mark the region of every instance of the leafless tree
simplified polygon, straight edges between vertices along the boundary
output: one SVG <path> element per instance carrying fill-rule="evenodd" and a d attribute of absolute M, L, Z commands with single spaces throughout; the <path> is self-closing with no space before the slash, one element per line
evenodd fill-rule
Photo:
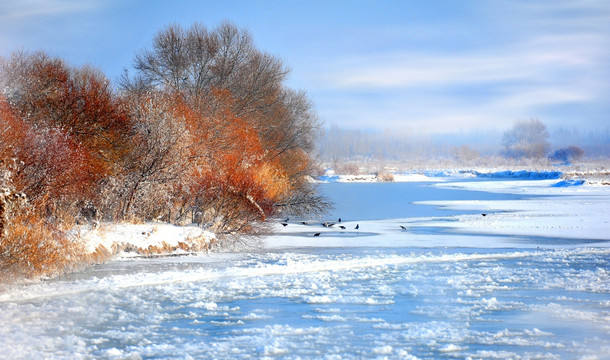
<path fill-rule="evenodd" d="M 549 150 L 549 144 L 548 142 L 549 134 L 545 126 L 539 119 L 523 120 L 515 122 L 512 128 L 504 132 L 503 137 L 503 144 L 506 156 L 513 158 L 540 158 L 545 157 Z"/>
<path fill-rule="evenodd" d="M 120 186 L 114 188 L 120 199 L 119 217 L 126 218 L 152 219 L 162 217 L 168 221 L 172 220 L 171 212 L 174 207 L 174 199 L 187 168 L 188 157 L 187 148 L 189 133 L 184 123 L 177 118 L 177 114 L 171 110 L 170 99 L 162 95 L 153 93 L 145 97 L 134 96 L 128 100 L 132 125 L 132 139 L 130 151 L 122 160 L 122 168 Z"/>
<path fill-rule="evenodd" d="M 135 57 L 135 75 L 125 75 L 121 82 L 123 91 L 144 93 L 151 91 L 162 91 L 180 96 L 191 108 L 195 109 L 206 123 L 201 126 L 209 136 L 200 136 L 207 141 L 212 141 L 215 146 L 201 147 L 205 154 L 190 155 L 203 157 L 212 164 L 215 160 L 210 148 L 221 149 L 230 148 L 232 139 L 223 134 L 224 123 L 213 120 L 218 117 L 219 105 L 232 114 L 229 118 L 247 122 L 248 126 L 256 130 L 265 150 L 264 161 L 280 163 L 291 183 L 288 191 L 276 201 L 275 211 L 303 209 L 315 210 L 325 204 L 307 180 L 314 168 L 311 154 L 314 150 L 314 142 L 319 133 L 319 121 L 305 92 L 288 89 L 284 83 L 289 71 L 279 59 L 256 49 L 251 35 L 246 31 L 226 22 L 216 28 L 209 29 L 198 23 L 186 29 L 174 24 L 156 34 L 151 49 L 143 51 Z M 221 93 L 222 101 L 217 102 Z"/>

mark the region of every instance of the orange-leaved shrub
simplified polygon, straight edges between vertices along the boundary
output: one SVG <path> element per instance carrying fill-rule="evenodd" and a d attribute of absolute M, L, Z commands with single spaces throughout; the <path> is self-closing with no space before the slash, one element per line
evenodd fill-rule
<path fill-rule="evenodd" d="M 136 56 L 134 77 L 123 77 L 119 89 L 114 89 L 102 73 L 89 67 L 73 67 L 43 52 L 29 53 L 19 52 L 0 62 L 0 186 L 8 203 L 4 205 L 1 269 L 22 275 L 54 274 L 69 268 L 74 260 L 87 261 L 93 256 L 81 256 L 83 246 L 66 235 L 70 228 L 85 221 L 164 221 L 174 223 L 196 223 L 221 235 L 251 234 L 257 232 L 269 217 L 322 210 L 326 203 L 315 191 L 310 178 L 316 167 L 311 155 L 319 124 L 305 93 L 289 89 L 284 84 L 288 71 L 279 59 L 256 49 L 250 34 L 227 23 L 210 30 L 197 24 L 188 29 L 172 26 L 160 32 L 153 40 L 153 48 Z M 18 206 L 11 202 L 16 199 L 28 199 Z"/>
<path fill-rule="evenodd" d="M 14 209 L 6 209 L 12 213 L 6 215 L 6 222 L 3 233 L 0 237 L 0 281 L 43 276 L 53 276 L 62 274 L 82 266 L 85 258 L 85 253 L 83 245 L 75 239 L 67 235 L 66 231 L 59 228 L 43 216 L 34 207 L 23 204 Z"/>
<path fill-rule="evenodd" d="M 51 196 L 56 196 L 63 191 L 62 186 L 66 174 L 78 167 L 78 163 L 67 163 L 63 166 L 55 167 L 50 164 L 49 154 L 55 154 L 57 159 L 71 154 L 72 148 L 61 140 L 66 140 L 64 136 L 39 138 L 39 134 L 13 114 L 4 98 L 0 96 L 0 172 L 0 281 L 30 277 L 56 275 L 72 269 L 83 261 L 83 245 L 69 237 L 66 232 L 73 223 L 70 215 L 56 209 L 55 203 L 46 201 Z M 37 194 L 34 201 L 30 201 L 26 192 Z M 43 174 L 37 174 L 35 170 L 43 170 Z"/>

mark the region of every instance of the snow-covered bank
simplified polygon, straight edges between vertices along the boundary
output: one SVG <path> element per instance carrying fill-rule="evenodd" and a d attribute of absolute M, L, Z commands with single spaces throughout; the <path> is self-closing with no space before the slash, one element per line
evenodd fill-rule
<path fill-rule="evenodd" d="M 444 169 L 417 169 L 402 171 L 395 168 L 384 168 L 383 172 L 365 170 L 357 175 L 338 174 L 332 169 L 327 169 L 324 175 L 319 176 L 315 181 L 323 183 L 334 182 L 414 182 L 431 181 L 439 182 L 444 181 L 448 178 L 470 178 L 493 179 L 534 180 L 560 179 L 581 180 L 589 183 L 610 185 L 610 171 L 604 167 L 588 169 L 573 168 L 547 169 L 531 169 L 509 170 L 498 168 L 484 168 Z"/>
<path fill-rule="evenodd" d="M 445 181 L 449 178 L 471 178 L 475 177 L 490 178 L 537 179 L 546 179 L 551 178 L 556 179 L 562 176 L 560 172 L 515 171 L 496 171 L 490 170 L 486 171 L 470 170 L 454 170 L 450 169 L 440 170 L 422 170 L 424 169 L 405 172 L 389 171 L 381 173 L 360 174 L 356 175 L 350 174 L 337 174 L 332 170 L 327 170 L 325 174 L 318 177 L 315 182 L 324 183 L 356 183 L 379 182 L 440 182 Z"/>
<path fill-rule="evenodd" d="M 424 174 L 416 173 L 410 174 L 386 174 L 382 175 L 376 174 L 350 175 L 336 175 L 332 174 L 320 176 L 317 181 L 322 183 L 335 182 L 353 183 L 356 182 L 408 182 L 443 181 L 443 179 L 438 177 L 431 177 Z"/>
<path fill-rule="evenodd" d="M 82 226 L 75 229 L 73 233 L 84 245 L 88 254 L 106 254 L 106 257 L 115 255 L 121 257 L 146 256 L 161 254 L 182 254 L 196 252 L 207 251 L 216 240 L 215 234 L 194 225 L 188 226 L 181 226 L 164 223 L 148 223 L 142 224 L 114 223 L 92 228 L 88 226 Z"/>
<path fill-rule="evenodd" d="M 437 186 L 467 189 L 483 189 L 489 191 L 541 196 L 531 199 L 496 202 L 490 201 L 459 201 L 421 202 L 426 204 L 455 209 L 481 211 L 480 215 L 462 215 L 455 218 L 456 221 L 448 222 L 431 221 L 427 226 L 440 226 L 462 233 L 480 233 L 502 235 L 513 235 L 584 240 L 610 241 L 610 187 L 606 186 L 587 185 L 566 187 L 562 186 L 557 187 L 558 182 L 554 180 L 543 180 L 539 181 L 481 182 L 444 183 Z"/>

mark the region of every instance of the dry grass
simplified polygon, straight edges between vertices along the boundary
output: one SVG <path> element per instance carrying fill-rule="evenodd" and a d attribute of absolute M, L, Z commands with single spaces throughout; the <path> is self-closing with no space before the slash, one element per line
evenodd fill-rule
<path fill-rule="evenodd" d="M 392 173 L 386 172 L 382 172 L 377 174 L 377 177 L 380 181 L 385 182 L 394 182 L 394 176 Z"/>
<path fill-rule="evenodd" d="M 6 234 L 2 238 L 0 244 L 0 280 L 7 280 L 24 279 L 40 277 L 52 277 L 78 268 L 84 260 L 84 248 L 80 243 L 68 237 L 66 233 L 39 216 L 33 209 L 27 209 L 9 217 L 9 221 L 6 225 Z"/>

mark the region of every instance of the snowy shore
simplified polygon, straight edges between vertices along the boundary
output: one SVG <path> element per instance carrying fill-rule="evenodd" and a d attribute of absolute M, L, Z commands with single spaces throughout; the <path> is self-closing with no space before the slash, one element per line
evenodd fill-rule
<path fill-rule="evenodd" d="M 216 235 L 195 225 L 181 226 L 163 223 L 127 224 L 109 223 L 93 228 L 89 225 L 75 228 L 71 235 L 84 244 L 86 252 L 91 256 L 98 254 L 101 260 L 114 257 L 128 258 L 132 257 L 168 255 L 183 255 L 209 251 L 216 240 Z"/>

